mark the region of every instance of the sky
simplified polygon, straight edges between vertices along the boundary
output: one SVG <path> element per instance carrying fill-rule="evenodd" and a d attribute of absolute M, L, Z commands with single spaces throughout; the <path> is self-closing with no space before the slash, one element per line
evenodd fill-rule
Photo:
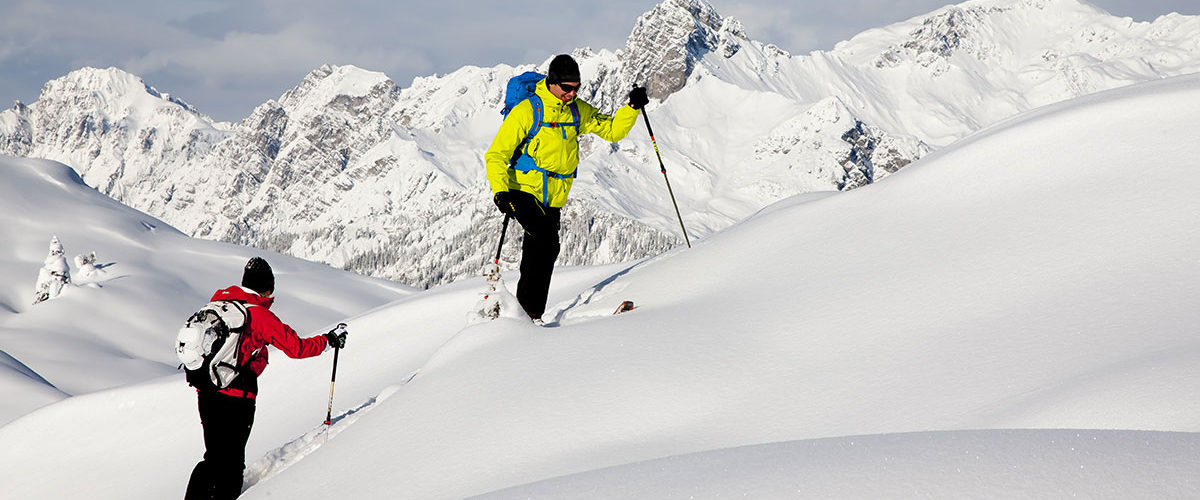
<path fill-rule="evenodd" d="M 247 116 L 254 107 L 294 87 L 308 72 L 325 64 L 349 64 L 385 73 L 403 87 L 415 77 L 447 73 L 463 66 L 538 63 L 553 55 L 581 47 L 620 50 L 638 17 L 659 3 L 654 0 L 609 0 L 602 2 L 497 2 L 481 0 L 453 0 L 441 2 L 341 0 L 128 0 L 120 2 L 96 2 L 85 0 L 0 0 L 0 103 L 36 101 L 43 83 L 85 66 L 118 67 L 142 77 L 149 85 L 186 101 L 216 120 L 235 121 Z M 906 20 L 953 2 L 945 0 L 708 0 L 721 15 L 739 19 L 752 39 L 777 45 L 795 55 L 826 49 L 864 30 Z M 1167 13 L 1200 14 L 1200 4 L 1192 0 L 1088 0 L 1111 13 L 1145 22 Z"/>

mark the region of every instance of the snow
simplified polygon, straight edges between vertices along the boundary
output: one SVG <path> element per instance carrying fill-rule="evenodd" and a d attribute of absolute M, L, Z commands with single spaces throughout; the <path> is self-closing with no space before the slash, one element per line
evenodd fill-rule
<path fill-rule="evenodd" d="M 1067 498 L 1075 497 L 1180 498 L 1180 492 L 1199 489 L 1194 460 L 1163 460 L 1197 453 L 1200 442 L 1194 434 L 1117 431 L 1030 430 L 936 432 L 847 437 L 769 444 L 672 457 L 563 477 L 475 497 L 480 500 L 520 499 L 675 498 Z M 1130 469 L 1130 463 L 1143 463 L 1147 466 Z"/>
<path fill-rule="evenodd" d="M 1200 71 L 1200 16 L 1165 16 L 1151 23 L 1112 16 L 1081 0 L 973 0 L 858 35 L 828 51 L 791 55 L 751 38 L 734 18 L 720 18 L 714 6 L 702 1 L 665 0 L 636 21 L 622 51 L 574 49 L 585 79 L 582 97 L 606 113 L 617 109 L 634 85 L 649 85 L 653 101 L 647 108 L 689 234 L 703 238 L 793 194 L 855 187 L 1016 113 L 1098 91 Z M 0 152 L 65 161 L 100 191 L 166 221 L 190 235 L 251 245 L 424 287 L 476 274 L 475 263 L 486 255 L 482 228 L 496 224 L 481 157 L 495 135 L 506 79 L 528 69 L 545 69 L 551 53 L 539 64 L 467 66 L 447 74 L 417 78 L 402 88 L 380 73 L 348 65 L 318 67 L 277 100 L 269 101 L 237 124 L 218 124 L 119 70 L 82 69 L 50 82 L 36 103 L 0 112 Z M 633 260 L 682 244 L 682 234 L 642 124 L 615 146 L 592 136 L 583 142 L 581 167 L 567 215 L 593 219 L 593 224 L 567 225 L 563 238 L 589 244 L 588 251 L 561 256 L 562 263 L 579 264 Z"/>
<path fill-rule="evenodd" d="M 411 293 L 410 288 L 381 280 L 366 278 L 289 257 L 231 245 L 189 238 L 157 219 L 124 206 L 86 186 L 72 169 L 57 162 L 0 157 L 4 179 L 0 186 L 0 273 L 7 277 L 0 289 L 0 376 L 4 380 L 5 404 L 0 407 L 0 424 L 8 422 L 40 406 L 74 395 L 91 393 L 178 373 L 175 355 L 163 349 L 186 318 L 219 288 L 239 282 L 244 262 L 252 255 L 263 255 L 273 264 L 282 291 L 276 310 L 302 332 L 313 332 L 350 314 L 363 311 Z M 57 298 L 32 306 L 33 292 L 50 238 L 56 235 L 67 255 L 96 252 L 100 259 L 92 276 L 79 275 L 75 286 L 68 285 Z"/>
<path fill-rule="evenodd" d="M 1200 495 L 1200 343 L 1194 336 L 1200 320 L 1200 236 L 1194 192 L 1200 146 L 1190 135 L 1200 124 L 1200 76 L 1184 76 L 1110 91 L 1024 113 L 941 149 L 880 182 L 851 192 L 790 197 L 686 248 L 625 265 L 559 269 L 544 329 L 510 318 L 467 326 L 464 315 L 479 298 L 482 278 L 467 279 L 419 292 L 274 255 L 269 258 L 280 277 L 279 315 L 307 332 L 344 320 L 352 333 L 339 363 L 332 427 L 323 426 L 331 359 L 293 360 L 275 356 L 262 381 L 243 498 L 864 498 L 1194 498 Z M 9 423 L 0 429 L 0 483 L 13 498 L 168 498 L 181 496 L 192 466 L 203 453 L 194 396 L 171 364 L 168 343 L 177 322 L 253 253 L 243 248 L 187 238 L 167 226 L 88 191 L 65 166 L 45 161 L 3 159 L 0 265 L 10 279 L 0 291 L 0 371 Z M 112 279 L 34 307 L 24 301 L 52 232 L 71 253 L 96 250 Z M 616 317 L 610 313 L 624 299 L 639 307 Z M 21 211 L 29 200 L 38 200 L 49 212 Z"/>

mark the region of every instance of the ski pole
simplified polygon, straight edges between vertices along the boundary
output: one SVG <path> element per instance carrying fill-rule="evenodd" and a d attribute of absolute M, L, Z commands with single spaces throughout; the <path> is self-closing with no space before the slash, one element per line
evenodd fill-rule
<path fill-rule="evenodd" d="M 661 172 L 663 175 L 675 210 L 688 248 L 691 248 L 690 243 L 676 200 L 673 194 L 665 166 L 662 159 L 646 111 L 642 108 L 641 113 L 645 123 L 660 166 Z"/>
<path fill-rule="evenodd" d="M 501 234 L 499 243 L 495 258 L 494 263 L 498 265 L 501 255 L 503 245 L 507 231 L 508 224 L 512 216 L 507 213 L 503 222 Z"/>
<path fill-rule="evenodd" d="M 330 393 L 329 402 L 327 410 L 327 416 L 324 423 L 327 426 L 331 425 L 332 421 L 331 417 L 335 384 L 336 380 L 336 375 L 338 360 L 338 356 L 340 352 L 340 348 L 335 347 L 335 351 L 333 365 L 333 369 L 331 377 Z M 345 334 L 347 325 L 344 323 L 339 323 L 334 331 L 336 336 L 337 335 Z"/>

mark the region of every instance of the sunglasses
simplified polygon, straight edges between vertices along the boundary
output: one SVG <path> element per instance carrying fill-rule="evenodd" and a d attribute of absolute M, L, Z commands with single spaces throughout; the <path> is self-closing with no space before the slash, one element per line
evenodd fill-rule
<path fill-rule="evenodd" d="M 581 85 L 572 85 L 561 83 L 557 84 L 564 93 L 569 93 L 577 91 Z"/>

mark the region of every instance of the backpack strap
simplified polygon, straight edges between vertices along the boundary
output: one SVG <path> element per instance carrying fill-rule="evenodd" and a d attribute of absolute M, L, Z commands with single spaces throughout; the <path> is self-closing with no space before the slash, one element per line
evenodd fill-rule
<path fill-rule="evenodd" d="M 522 155 L 529 156 L 528 150 L 528 146 L 544 124 L 544 103 L 538 95 L 535 94 L 530 96 L 527 100 L 531 105 L 533 117 L 533 123 L 527 134 L 514 153 L 514 158 Z"/>
<path fill-rule="evenodd" d="M 240 300 L 222 300 L 216 302 L 221 302 L 231 304 L 233 308 L 242 313 L 242 322 L 240 326 L 236 327 L 231 327 L 229 331 L 237 332 L 239 333 L 245 331 L 249 324 L 249 314 L 248 307 L 253 307 L 253 305 Z"/>
<path fill-rule="evenodd" d="M 553 122 L 543 123 L 542 125 L 554 128 L 564 128 L 568 126 L 572 126 L 575 127 L 577 137 L 579 134 L 579 128 L 581 124 L 581 119 L 577 104 L 577 103 L 573 101 L 569 104 L 569 108 L 572 114 L 573 120 L 572 122 Z M 566 139 L 565 130 L 562 130 L 563 139 Z"/>
<path fill-rule="evenodd" d="M 250 321 L 250 308 L 255 307 L 262 307 L 256 304 L 243 303 L 246 315 L 246 321 L 241 330 L 241 333 L 245 333 L 249 331 Z M 239 362 L 243 364 L 258 355 L 266 346 L 259 348 L 252 352 L 247 360 L 239 360 Z M 240 341 L 245 342 L 247 337 L 243 337 Z M 239 355 L 240 353 L 240 345 L 239 347 Z"/>
<path fill-rule="evenodd" d="M 568 105 L 573 117 L 573 122 L 544 122 L 544 103 L 536 94 L 527 99 L 530 103 L 533 110 L 533 124 L 523 141 L 516 148 L 510 161 L 510 168 L 520 172 L 537 171 L 543 175 L 541 204 L 548 207 L 548 179 L 553 178 L 561 180 L 570 179 L 576 177 L 578 168 L 567 174 L 563 174 L 549 171 L 538 166 L 528 151 L 528 147 L 532 139 L 540 130 L 544 126 L 555 128 L 575 127 L 578 136 L 581 123 L 581 116 L 576 102 L 572 102 Z M 565 130 L 561 130 L 562 136 L 566 140 Z"/>

